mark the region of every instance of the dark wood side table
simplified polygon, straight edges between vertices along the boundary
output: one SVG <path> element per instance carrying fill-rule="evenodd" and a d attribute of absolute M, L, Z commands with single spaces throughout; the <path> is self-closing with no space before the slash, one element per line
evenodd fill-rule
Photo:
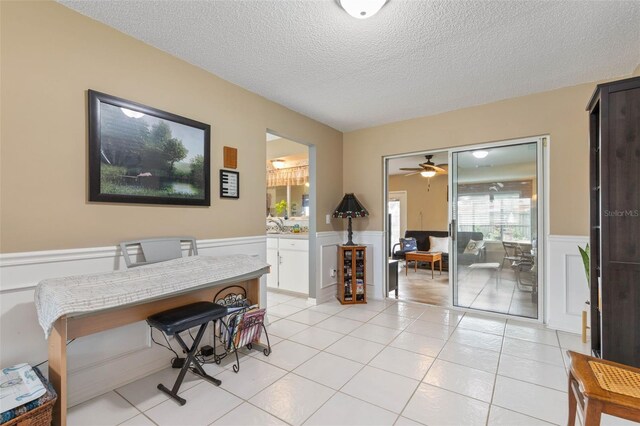
<path fill-rule="evenodd" d="M 394 259 L 388 259 L 388 292 L 395 291 L 395 298 L 398 299 L 398 288 L 399 284 L 398 277 L 398 269 L 399 261 Z"/>

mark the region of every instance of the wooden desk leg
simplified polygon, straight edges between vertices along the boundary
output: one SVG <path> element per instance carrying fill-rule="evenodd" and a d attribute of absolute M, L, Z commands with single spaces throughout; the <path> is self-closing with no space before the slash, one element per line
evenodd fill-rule
<path fill-rule="evenodd" d="M 260 278 L 254 278 L 246 282 L 247 288 L 246 287 L 247 293 L 247 299 L 251 301 L 251 303 L 260 305 Z"/>
<path fill-rule="evenodd" d="M 577 405 L 577 400 L 572 387 L 573 377 L 570 372 L 568 382 L 568 396 L 569 400 L 568 415 L 568 426 L 575 426 L 575 421 Z"/>
<path fill-rule="evenodd" d="M 418 260 L 414 260 L 414 272 L 417 273 L 417 270 Z"/>
<path fill-rule="evenodd" d="M 440 276 L 441 274 L 442 276 L 442 258 L 440 258 L 439 263 Z"/>
<path fill-rule="evenodd" d="M 52 424 L 55 426 L 66 426 L 67 404 L 67 366 L 66 347 L 67 335 L 66 318 L 60 318 L 55 323 L 48 341 L 49 381 L 52 383 L 58 395 L 56 402 L 53 409 L 53 417 Z"/>
<path fill-rule="evenodd" d="M 431 262 L 432 278 L 433 280 L 434 278 L 434 263 L 436 262 L 432 261 Z"/>

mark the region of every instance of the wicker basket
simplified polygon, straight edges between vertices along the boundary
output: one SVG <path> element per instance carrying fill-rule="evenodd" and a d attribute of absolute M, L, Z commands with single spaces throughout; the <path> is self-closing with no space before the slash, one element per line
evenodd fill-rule
<path fill-rule="evenodd" d="M 52 400 L 5 423 L 1 426 L 50 426 L 52 421 L 53 406 L 55 403 L 57 398 Z"/>
<path fill-rule="evenodd" d="M 45 379 L 37 368 L 34 368 L 34 370 L 47 389 L 47 393 L 42 398 L 46 398 L 46 402 L 4 423 L 0 420 L 1 426 L 50 426 L 52 421 L 53 407 L 57 399 L 56 393 L 52 385 Z M 37 402 L 37 400 L 27 404 L 27 410 L 30 404 Z"/>

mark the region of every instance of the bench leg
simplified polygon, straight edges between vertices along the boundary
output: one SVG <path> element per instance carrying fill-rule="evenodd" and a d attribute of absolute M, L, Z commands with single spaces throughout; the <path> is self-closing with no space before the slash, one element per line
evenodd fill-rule
<path fill-rule="evenodd" d="M 203 337 L 208 324 L 204 322 L 201 326 L 190 349 L 180 335 L 176 333 L 174 336 L 179 344 L 186 353 L 185 363 L 181 369 L 172 389 L 169 389 L 162 384 L 158 384 L 157 388 L 169 396 L 181 405 L 185 405 L 186 400 L 178 395 L 179 390 L 183 381 L 187 371 L 190 371 L 217 386 L 221 385 L 221 381 L 207 374 L 202 367 L 196 358 L 198 347 Z"/>
<path fill-rule="evenodd" d="M 575 426 L 575 421 L 577 405 L 577 400 L 572 387 L 573 376 L 570 373 L 568 381 L 568 395 L 569 401 L 568 414 L 568 426 Z"/>

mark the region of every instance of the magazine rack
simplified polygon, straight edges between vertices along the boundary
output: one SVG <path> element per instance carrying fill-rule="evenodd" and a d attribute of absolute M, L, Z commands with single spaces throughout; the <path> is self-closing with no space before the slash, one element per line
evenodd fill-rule
<path fill-rule="evenodd" d="M 238 349 L 244 346 L 251 351 L 254 343 L 259 343 L 263 331 L 265 336 L 267 345 L 262 351 L 266 357 L 272 352 L 267 331 L 264 322 L 266 312 L 265 308 L 259 309 L 247 299 L 246 291 L 242 286 L 233 285 L 224 288 L 218 292 L 214 298 L 215 303 L 227 307 L 228 315 L 217 322 L 214 331 L 214 361 L 218 364 L 228 355 L 234 353 L 237 361 L 233 366 L 233 371 L 237 373 L 240 369 Z M 218 345 L 224 349 L 218 354 Z"/>

